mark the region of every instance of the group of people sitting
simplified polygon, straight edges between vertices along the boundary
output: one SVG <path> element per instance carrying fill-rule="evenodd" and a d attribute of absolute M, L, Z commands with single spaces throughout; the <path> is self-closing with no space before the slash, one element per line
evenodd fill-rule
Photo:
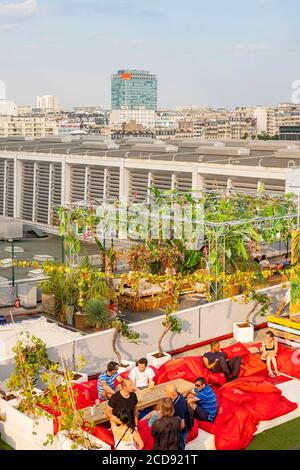
<path fill-rule="evenodd" d="M 266 255 L 262 255 L 258 252 L 256 252 L 253 258 L 253 261 L 260 265 L 261 270 L 262 269 L 267 269 L 265 270 L 272 268 L 276 270 L 282 270 L 286 269 L 290 267 L 290 261 L 288 255 L 284 255 L 281 261 L 278 261 L 272 266 Z"/>
<path fill-rule="evenodd" d="M 155 374 L 152 368 L 148 366 L 148 359 L 142 358 L 136 363 L 136 367 L 130 371 L 128 378 L 122 378 L 118 372 L 119 365 L 115 362 L 110 362 L 106 370 L 99 375 L 97 385 L 99 399 L 107 402 L 105 413 L 111 424 L 116 450 L 141 450 L 145 447 L 142 438 L 138 430 L 138 422 L 146 420 L 154 440 L 154 450 L 184 450 L 189 430 L 191 429 L 194 418 L 200 421 L 213 422 L 217 414 L 217 400 L 215 392 L 207 383 L 205 377 L 198 377 L 194 382 L 194 387 L 184 396 L 179 393 L 174 382 L 166 383 L 165 388 L 165 396 L 154 409 L 138 411 L 138 397 L 136 392 L 147 388 L 151 389 L 155 386 L 154 381 Z M 210 351 L 205 353 L 203 357 L 203 365 L 213 373 L 223 373 L 228 382 L 236 380 L 239 375 L 241 364 L 241 357 L 237 356 L 229 360 L 221 350 L 219 341 L 215 341 L 211 345 Z M 268 331 L 262 346 L 262 359 L 266 361 L 270 376 L 275 376 L 272 370 L 272 365 L 276 375 L 279 375 L 276 359 L 278 346 L 273 333 Z"/>

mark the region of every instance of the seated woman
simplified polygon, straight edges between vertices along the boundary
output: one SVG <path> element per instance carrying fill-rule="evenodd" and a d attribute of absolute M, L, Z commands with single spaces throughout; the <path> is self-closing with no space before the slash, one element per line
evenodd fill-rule
<path fill-rule="evenodd" d="M 149 425 L 152 425 L 152 430 L 151 432 L 154 439 L 154 445 L 153 450 L 160 450 L 164 451 L 175 450 L 180 450 L 180 442 L 181 420 L 178 416 L 175 416 L 175 411 L 173 403 L 171 398 L 165 398 L 159 402 L 158 408 L 158 412 L 152 414 L 150 418 Z"/>
<path fill-rule="evenodd" d="M 112 420 L 111 421 L 111 427 L 113 434 L 115 442 L 115 450 L 141 450 L 145 447 L 141 437 L 139 433 L 136 429 L 132 427 L 131 422 L 129 411 L 125 409 L 118 412 L 117 417 L 119 424 Z"/>
<path fill-rule="evenodd" d="M 269 376 L 273 378 L 274 378 L 276 374 L 278 376 L 281 374 L 278 370 L 276 357 L 278 352 L 278 344 L 272 331 L 268 331 L 266 334 L 265 339 L 262 344 L 262 353 L 261 360 L 266 361 L 269 373 Z M 272 370 L 272 366 L 273 364 L 275 375 Z"/>
<path fill-rule="evenodd" d="M 260 267 L 264 269 L 266 269 L 270 268 L 270 263 L 266 256 L 267 255 L 263 255 L 259 263 Z"/>

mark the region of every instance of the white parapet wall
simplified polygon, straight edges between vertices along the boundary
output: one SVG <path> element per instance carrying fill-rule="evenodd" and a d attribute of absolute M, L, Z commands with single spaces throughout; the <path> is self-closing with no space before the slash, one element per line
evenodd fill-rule
<path fill-rule="evenodd" d="M 8 445 L 17 450 L 54 450 L 56 447 L 52 445 L 45 447 L 44 444 L 47 440 L 49 434 L 53 434 L 53 420 L 48 413 L 35 419 L 18 411 L 17 407 L 18 400 L 6 401 L 0 398 L 0 409 L 1 413 L 5 414 L 5 421 L 0 423 L 0 429 L 1 437 Z"/>
<path fill-rule="evenodd" d="M 225 336 L 233 333 L 233 324 L 237 322 L 244 322 L 248 313 L 253 308 L 253 303 L 245 304 L 241 302 L 243 296 L 238 296 L 235 301 L 227 299 L 178 312 L 177 317 L 182 321 L 182 331 L 181 335 L 170 334 L 165 337 L 163 347 L 167 352 L 204 342 L 214 338 Z M 84 371 L 90 374 L 96 373 L 104 368 L 110 360 L 115 360 L 112 350 L 112 342 L 113 330 L 109 330 L 79 338 L 74 340 L 75 350 L 74 348 L 75 357 L 81 354 L 89 361 Z M 149 352 L 157 350 L 157 339 L 163 327 L 164 316 L 130 324 L 131 328 L 140 334 L 140 344 L 133 344 L 124 339 L 118 340 L 118 346 L 123 359 L 134 360 L 145 356 Z M 274 298 L 270 311 L 275 312 L 285 292 L 280 285 L 261 290 Z M 256 326 L 266 323 L 266 316 L 257 315 L 249 319 Z"/>
<path fill-rule="evenodd" d="M 168 334 L 163 341 L 163 346 L 166 352 L 194 345 L 233 333 L 233 323 L 245 322 L 248 312 L 253 308 L 253 303 L 242 304 L 242 296 L 238 296 L 235 300 L 227 299 L 180 311 L 175 315 L 182 321 L 182 333 L 178 335 Z M 106 366 L 108 362 L 115 359 L 112 349 L 113 330 L 107 330 L 99 333 L 77 337 L 55 344 L 47 349 L 51 360 L 61 362 L 68 362 L 71 368 L 75 368 L 75 361 L 80 354 L 87 360 L 87 364 L 81 372 L 91 375 L 99 372 Z M 118 347 L 124 360 L 135 360 L 141 357 L 145 357 L 147 353 L 157 350 L 157 340 L 163 327 L 164 315 L 146 320 L 133 323 L 129 326 L 140 334 L 140 344 L 134 344 L 122 339 L 118 339 Z M 285 290 L 279 285 L 259 291 L 269 294 L 273 299 L 273 304 L 269 311 L 275 313 L 281 300 L 284 296 Z M 13 356 L 0 360 L 0 385 L 7 380 L 14 369 L 14 361 Z M 257 315 L 249 320 L 255 325 L 260 325 L 266 322 L 266 317 Z"/>

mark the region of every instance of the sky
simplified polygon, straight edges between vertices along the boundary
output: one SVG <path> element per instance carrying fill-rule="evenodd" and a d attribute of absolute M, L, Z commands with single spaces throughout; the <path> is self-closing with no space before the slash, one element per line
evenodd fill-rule
<path fill-rule="evenodd" d="M 159 79 L 159 108 L 170 108 L 183 105 L 215 106 L 231 108 L 238 105 L 269 105 L 291 100 L 293 81 L 300 79 L 300 0 L 0 0 L 0 79 L 6 83 L 7 98 L 15 101 L 20 105 L 36 105 L 36 95 L 51 94 L 58 96 L 60 105 L 66 107 L 100 105 L 110 108 L 110 86 L 111 74 L 122 68 L 145 69 L 157 74 Z"/>

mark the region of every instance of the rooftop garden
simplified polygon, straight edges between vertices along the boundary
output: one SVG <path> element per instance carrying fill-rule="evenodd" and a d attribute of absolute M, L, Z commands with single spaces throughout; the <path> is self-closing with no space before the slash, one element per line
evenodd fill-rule
<path fill-rule="evenodd" d="M 292 280 L 292 285 L 298 285 L 298 263 L 300 248 L 298 201 L 295 195 L 270 196 L 261 191 L 254 195 L 235 194 L 231 191 L 207 193 L 197 196 L 193 194 L 174 191 L 161 192 L 155 188 L 151 188 L 147 199 L 141 204 L 134 199 L 79 202 L 56 208 L 53 223 L 57 225 L 64 244 L 64 263 L 44 263 L 43 268 L 48 278 L 42 285 L 46 309 L 60 321 L 75 325 L 80 329 L 93 328 L 97 330 L 108 328 L 117 312 L 125 310 L 136 312 L 152 311 L 162 307 L 167 312 L 175 312 L 183 296 L 196 294 L 207 302 L 218 300 L 242 294 L 244 303 L 255 299 L 265 311 L 267 303 L 265 297 L 256 293 L 260 288 Z M 293 244 L 293 258 L 288 269 L 276 258 L 264 267 L 257 262 L 256 255 L 275 245 L 281 254 L 288 254 Z M 102 261 L 101 268 L 92 266 L 88 259 L 79 263 L 81 240 L 89 240 L 97 244 Z M 125 272 L 118 269 L 120 261 L 126 266 Z M 120 240 L 126 240 L 126 247 L 120 247 Z"/>

